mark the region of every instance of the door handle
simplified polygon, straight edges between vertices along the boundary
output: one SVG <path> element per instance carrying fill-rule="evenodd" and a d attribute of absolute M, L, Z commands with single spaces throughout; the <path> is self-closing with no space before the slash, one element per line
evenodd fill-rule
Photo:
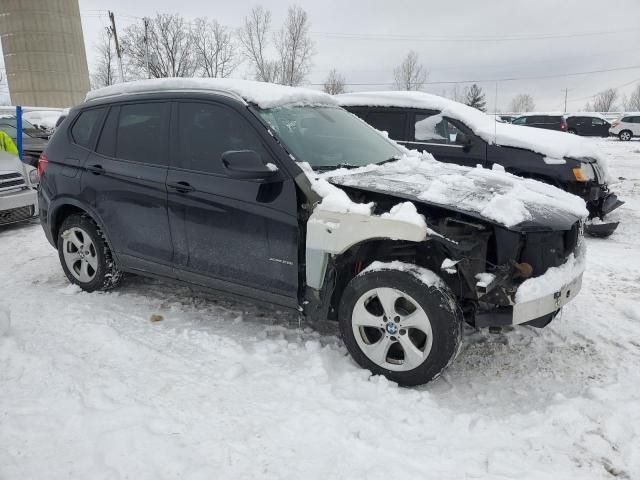
<path fill-rule="evenodd" d="M 167 182 L 167 187 L 172 190 L 176 191 L 180 193 L 186 193 L 191 192 L 195 190 L 195 188 L 188 183 L 183 181 L 179 181 L 181 182 Z"/>
<path fill-rule="evenodd" d="M 106 173 L 105 169 L 100 165 L 91 165 L 87 167 L 87 170 L 91 172 L 96 175 L 100 175 Z"/>

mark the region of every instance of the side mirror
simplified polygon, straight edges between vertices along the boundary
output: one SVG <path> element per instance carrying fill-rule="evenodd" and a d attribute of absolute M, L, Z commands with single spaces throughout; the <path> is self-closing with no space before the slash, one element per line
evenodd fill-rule
<path fill-rule="evenodd" d="M 222 154 L 222 163 L 225 170 L 231 177 L 239 179 L 246 179 L 259 180 L 266 179 L 273 176 L 278 172 L 278 168 L 273 164 L 269 164 L 265 165 L 262 161 L 260 156 L 257 152 L 250 150 L 239 150 L 235 151 L 227 151 Z"/>
<path fill-rule="evenodd" d="M 465 147 L 470 147 L 472 143 L 471 138 L 466 134 L 462 132 L 458 132 L 456 136 L 455 143 L 459 145 L 461 145 Z"/>

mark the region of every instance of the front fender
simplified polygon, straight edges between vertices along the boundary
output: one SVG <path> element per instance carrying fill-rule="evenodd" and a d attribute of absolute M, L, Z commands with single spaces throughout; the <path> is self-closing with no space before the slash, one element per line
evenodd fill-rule
<path fill-rule="evenodd" d="M 395 218 L 348 213 L 333 212 L 316 209 L 310 217 L 307 223 L 306 244 L 306 282 L 309 287 L 320 290 L 324 279 L 329 255 L 340 255 L 356 244 L 369 240 L 402 240 L 414 242 L 422 242 L 428 238 L 428 231 L 427 226 Z"/>

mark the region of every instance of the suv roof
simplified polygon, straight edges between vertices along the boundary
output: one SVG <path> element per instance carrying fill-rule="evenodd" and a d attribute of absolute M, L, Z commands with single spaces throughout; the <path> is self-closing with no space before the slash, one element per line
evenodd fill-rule
<path fill-rule="evenodd" d="M 90 101 L 120 96 L 162 92 L 189 91 L 221 94 L 233 97 L 242 102 L 254 104 L 262 108 L 268 108 L 290 104 L 336 105 L 336 99 L 321 91 L 254 81 L 211 78 L 166 78 L 135 81 L 113 85 L 89 92 L 86 97 L 86 101 Z"/>

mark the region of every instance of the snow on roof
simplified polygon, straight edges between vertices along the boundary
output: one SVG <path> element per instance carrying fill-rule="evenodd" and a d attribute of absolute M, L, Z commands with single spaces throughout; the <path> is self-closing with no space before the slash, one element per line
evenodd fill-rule
<path fill-rule="evenodd" d="M 525 149 L 542 154 L 548 163 L 564 163 L 564 157 L 581 158 L 596 158 L 606 173 L 606 157 L 596 145 L 578 136 L 567 133 L 497 122 L 495 118 L 469 106 L 438 96 L 421 92 L 393 91 L 382 91 L 380 92 L 361 92 L 337 95 L 338 103 L 343 106 L 369 106 L 419 108 L 440 111 L 441 115 L 461 121 L 477 135 L 489 143 L 494 144 Z"/>
<path fill-rule="evenodd" d="M 607 120 L 605 116 L 597 112 L 570 112 L 564 114 L 565 118 L 566 118 L 579 116 L 601 118 L 599 119 Z"/>
<path fill-rule="evenodd" d="M 86 95 L 86 101 L 113 96 L 162 91 L 174 91 L 178 90 L 195 91 L 223 92 L 239 97 L 248 103 L 253 103 L 262 108 L 268 108 L 285 105 L 296 104 L 312 104 L 333 105 L 337 103 L 333 97 L 321 91 L 247 80 L 208 78 L 167 78 L 159 79 L 142 80 L 117 84 L 91 91 Z"/>
<path fill-rule="evenodd" d="M 536 111 L 532 112 L 522 112 L 518 114 L 515 115 L 519 117 L 536 116 L 562 116 L 567 115 L 563 112 L 555 111 L 548 112 L 542 111 Z"/>

